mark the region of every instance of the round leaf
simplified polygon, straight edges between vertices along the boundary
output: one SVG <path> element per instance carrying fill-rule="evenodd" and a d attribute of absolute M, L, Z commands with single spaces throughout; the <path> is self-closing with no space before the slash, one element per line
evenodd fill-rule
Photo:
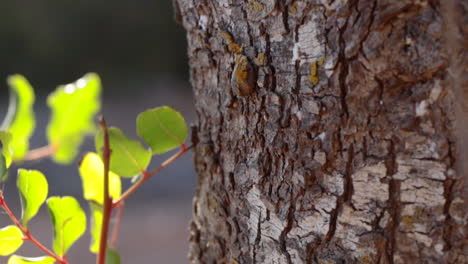
<path fill-rule="evenodd" d="M 132 177 L 140 173 L 146 169 L 150 162 L 152 156 L 151 152 L 143 147 L 140 142 L 128 138 L 120 129 L 114 127 L 108 128 L 109 142 L 111 151 L 110 164 L 110 170 L 124 177 Z M 96 149 L 102 157 L 102 150 L 104 143 L 102 130 L 96 136 L 95 143 Z"/>
<path fill-rule="evenodd" d="M 47 200 L 47 204 L 49 208 L 49 212 L 53 225 L 54 233 L 53 248 L 56 254 L 63 257 L 69 248 L 86 230 L 86 215 L 75 198 L 68 196 L 64 197 L 52 197 Z"/>
<path fill-rule="evenodd" d="M 94 117 L 100 108 L 100 101 L 101 83 L 97 74 L 88 74 L 74 83 L 60 86 L 48 97 L 48 104 L 51 108 L 52 112 L 51 120 L 47 128 L 47 135 L 49 144 L 57 148 L 53 158 L 57 163 L 70 163 L 78 153 L 78 149 L 82 143 L 85 135 L 95 131 Z"/>
<path fill-rule="evenodd" d="M 23 242 L 22 237 L 23 239 L 23 235 L 21 231 L 18 227 L 11 225 L 1 229 L 0 230 L 0 255 L 5 256 L 9 255 L 13 253 L 21 246 Z"/>
<path fill-rule="evenodd" d="M 40 207 L 46 199 L 48 194 L 48 183 L 45 176 L 39 171 L 34 170 L 18 169 L 17 187 L 20 193 L 21 202 L 22 208 L 22 222 L 23 226 L 27 228 L 28 221 L 34 217 L 37 213 Z"/>
<path fill-rule="evenodd" d="M 151 148 L 154 154 L 161 154 L 177 147 L 183 144 L 188 133 L 185 121 L 181 114 L 175 110 L 167 106 L 164 106 L 148 110 L 138 115 L 137 120 L 137 133 Z"/>
<path fill-rule="evenodd" d="M 103 177 L 104 171 L 104 166 L 102 161 L 99 155 L 95 153 L 87 153 L 81 162 L 79 166 L 79 170 L 82 181 L 83 187 L 83 195 L 86 200 L 92 200 L 100 204 L 103 204 L 103 191 L 104 181 Z M 109 192 L 111 197 L 115 200 L 119 198 L 121 194 L 121 180 L 119 176 L 112 172 L 109 172 Z"/>
<path fill-rule="evenodd" d="M 51 257 L 47 256 L 35 257 L 25 257 L 16 255 L 12 255 L 9 259 L 7 264 L 53 264 L 55 263 L 55 259 Z"/>

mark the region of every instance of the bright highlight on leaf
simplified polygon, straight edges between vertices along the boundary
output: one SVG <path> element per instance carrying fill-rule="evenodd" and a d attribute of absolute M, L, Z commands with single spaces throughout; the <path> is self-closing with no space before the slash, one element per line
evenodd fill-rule
<path fill-rule="evenodd" d="M 21 202 L 22 208 L 22 225 L 27 228 L 28 221 L 34 217 L 37 213 L 40 207 L 46 199 L 48 194 L 48 183 L 44 175 L 40 171 L 34 170 L 19 169 L 18 174 L 17 183 L 17 187 L 20 193 Z"/>
<path fill-rule="evenodd" d="M 90 73 L 73 83 L 60 86 L 48 97 L 48 104 L 51 108 L 52 112 L 51 120 L 47 129 L 47 135 L 49 144 L 57 148 L 53 158 L 57 163 L 70 163 L 76 156 L 86 134 L 92 133 L 95 129 L 93 121 L 95 115 L 100 109 L 100 103 L 101 83 L 98 75 Z"/>
<path fill-rule="evenodd" d="M 137 141 L 129 139 L 120 129 L 113 127 L 108 129 L 109 140 L 111 152 L 110 163 L 110 170 L 124 177 L 132 177 L 140 173 L 148 167 L 152 156 L 151 151 L 146 149 Z M 96 149 L 102 157 L 102 150 L 104 143 L 102 130 L 96 136 L 95 143 Z"/>
<path fill-rule="evenodd" d="M 91 217 L 91 236 L 92 236 L 91 240 L 90 251 L 93 253 L 97 253 L 99 250 L 101 234 L 102 224 L 103 212 L 103 208 L 101 205 L 91 202 L 90 201 Z"/>
<path fill-rule="evenodd" d="M 9 259 L 7 264 L 53 264 L 55 263 L 55 259 L 51 257 L 47 256 L 35 257 L 25 257 L 16 255 L 12 255 Z"/>
<path fill-rule="evenodd" d="M 8 77 L 7 81 L 10 87 L 10 93 L 11 93 L 7 117 L 2 127 L 14 135 L 14 137 L 10 143 L 14 151 L 13 156 L 13 160 L 20 160 L 24 158 L 29 148 L 29 140 L 35 128 L 35 118 L 33 108 L 35 98 L 34 91 L 29 82 L 21 75 L 13 75 Z"/>
<path fill-rule="evenodd" d="M 83 187 L 83 194 L 85 199 L 94 201 L 100 204 L 103 204 L 103 193 L 104 179 L 103 175 L 104 171 L 104 166 L 102 161 L 99 155 L 95 153 L 87 153 L 81 162 L 79 166 L 79 170 L 82 181 Z M 112 198 L 116 200 L 120 197 L 121 193 L 121 180 L 119 176 L 112 172 L 109 172 L 109 193 Z"/>
<path fill-rule="evenodd" d="M 108 248 L 106 254 L 106 264 L 120 264 L 121 262 L 120 256 L 119 256 L 118 252 L 111 248 Z"/>
<path fill-rule="evenodd" d="M 63 257 L 69 248 L 86 230 L 86 215 L 75 198 L 68 196 L 63 197 L 52 197 L 47 200 L 47 204 L 49 208 L 49 212 L 53 225 L 54 231 L 53 248 L 56 254 Z"/>
<path fill-rule="evenodd" d="M 0 255 L 5 256 L 9 255 L 13 253 L 21 246 L 23 242 L 22 237 L 23 239 L 23 235 L 21 231 L 18 227 L 11 225 L 1 229 L 0 230 Z"/>
<path fill-rule="evenodd" d="M 182 145 L 187 137 L 187 127 L 184 119 L 180 113 L 173 109 L 167 106 L 164 106 L 148 110 L 138 115 L 137 120 L 137 133 L 151 148 L 154 154 L 160 154 L 168 151 Z"/>

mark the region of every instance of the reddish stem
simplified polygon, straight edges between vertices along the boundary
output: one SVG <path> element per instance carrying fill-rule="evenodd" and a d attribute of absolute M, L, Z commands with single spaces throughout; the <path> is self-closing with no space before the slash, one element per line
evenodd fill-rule
<path fill-rule="evenodd" d="M 121 203 L 119 203 L 117 207 L 116 206 L 117 212 L 115 218 L 115 222 L 113 226 L 113 229 L 111 239 L 111 248 L 116 248 L 116 245 L 118 238 L 119 231 L 121 220 L 124 204 L 123 200 Z"/>
<path fill-rule="evenodd" d="M 123 202 L 133 193 L 145 182 L 154 175 L 169 165 L 180 157 L 184 154 L 189 150 L 190 150 L 192 146 L 187 147 L 184 143 L 181 146 L 181 150 L 162 163 L 159 167 L 149 172 L 145 170 L 141 172 L 143 176 L 140 180 L 129 188 L 125 193 L 120 196 L 118 200 L 114 202 L 112 206 L 114 207 L 114 208 L 119 206 L 119 204 Z"/>
<path fill-rule="evenodd" d="M 109 139 L 107 127 L 104 119 L 101 117 L 100 123 L 104 136 L 103 158 L 104 166 L 104 200 L 103 213 L 101 234 L 100 247 L 99 252 L 96 259 L 96 264 L 105 264 L 106 259 L 107 245 L 107 240 L 109 231 L 109 227 L 110 219 L 112 212 L 112 199 L 109 194 L 109 170 L 111 150 L 110 149 Z"/>
<path fill-rule="evenodd" d="M 42 251 L 48 255 L 54 258 L 58 263 L 63 264 L 68 264 L 68 262 L 65 257 L 60 257 L 40 243 L 31 233 L 28 229 L 24 227 L 11 211 L 6 202 L 3 195 L 1 193 L 0 195 L 0 205 L 5 211 L 9 217 L 14 223 L 23 233 L 24 237 L 23 240 L 26 241 L 30 241 L 34 244 Z"/>

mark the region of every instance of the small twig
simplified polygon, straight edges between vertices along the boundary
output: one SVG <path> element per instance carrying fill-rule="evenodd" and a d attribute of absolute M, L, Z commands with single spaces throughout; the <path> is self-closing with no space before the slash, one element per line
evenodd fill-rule
<path fill-rule="evenodd" d="M 104 118 L 100 118 L 100 125 L 104 135 L 103 159 L 104 165 L 104 200 L 103 213 L 101 235 L 99 252 L 96 259 L 96 264 L 105 264 L 106 259 L 107 245 L 107 238 L 108 236 L 110 219 L 112 211 L 112 198 L 109 194 L 109 173 L 110 157 L 111 153 L 109 141 L 108 130 Z"/>
<path fill-rule="evenodd" d="M 63 264 L 68 264 L 68 262 L 65 257 L 60 257 L 40 243 L 31 233 L 27 228 L 25 228 L 15 216 L 10 209 L 7 204 L 2 194 L 0 194 L 0 205 L 5 211 L 9 217 L 14 223 L 22 232 L 25 237 L 22 239 L 25 241 L 30 241 L 34 244 L 42 251 L 48 255 L 54 258 L 58 263 Z"/>
<path fill-rule="evenodd" d="M 115 222 L 113 226 L 113 229 L 111 239 L 111 248 L 116 248 L 120 226 L 123 209 L 124 206 L 124 202 L 122 201 L 116 208 L 117 210 L 115 218 Z"/>
<path fill-rule="evenodd" d="M 149 173 L 149 177 L 151 177 L 169 165 L 176 160 L 185 153 L 193 147 L 191 146 L 188 147 L 184 144 L 181 145 L 181 150 L 177 153 L 165 161 L 157 168 L 150 172 Z"/>
<path fill-rule="evenodd" d="M 38 160 L 50 157 L 51 156 L 57 151 L 57 146 L 53 145 L 47 145 L 42 147 L 31 150 L 28 152 L 23 160 L 24 161 L 31 161 Z"/>
<path fill-rule="evenodd" d="M 159 167 L 150 172 L 144 171 L 141 172 L 143 176 L 142 178 L 128 189 L 125 193 L 121 195 L 119 199 L 112 204 L 114 208 L 119 206 L 119 204 L 123 202 L 133 193 L 145 182 L 150 178 L 176 160 L 192 148 L 192 146 L 186 147 L 184 143 L 181 146 L 181 150 L 162 163 Z"/>

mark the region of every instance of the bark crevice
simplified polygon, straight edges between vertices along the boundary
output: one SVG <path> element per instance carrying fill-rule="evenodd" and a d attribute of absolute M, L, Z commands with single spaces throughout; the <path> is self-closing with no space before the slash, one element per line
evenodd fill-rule
<path fill-rule="evenodd" d="M 384 0 L 362 1 L 265 0 L 207 1 L 177 0 L 175 4 L 178 18 L 187 31 L 191 79 L 199 118 L 195 135 L 195 162 L 198 180 L 191 227 L 190 258 L 193 263 L 382 263 L 397 264 L 408 263 L 415 259 L 425 263 L 467 263 L 463 250 L 467 221 L 462 177 L 456 167 L 460 147 L 454 128 L 454 99 L 449 90 L 452 65 L 445 51 L 443 16 L 437 1 Z M 466 14 L 466 7 L 458 5 L 460 13 Z"/>

